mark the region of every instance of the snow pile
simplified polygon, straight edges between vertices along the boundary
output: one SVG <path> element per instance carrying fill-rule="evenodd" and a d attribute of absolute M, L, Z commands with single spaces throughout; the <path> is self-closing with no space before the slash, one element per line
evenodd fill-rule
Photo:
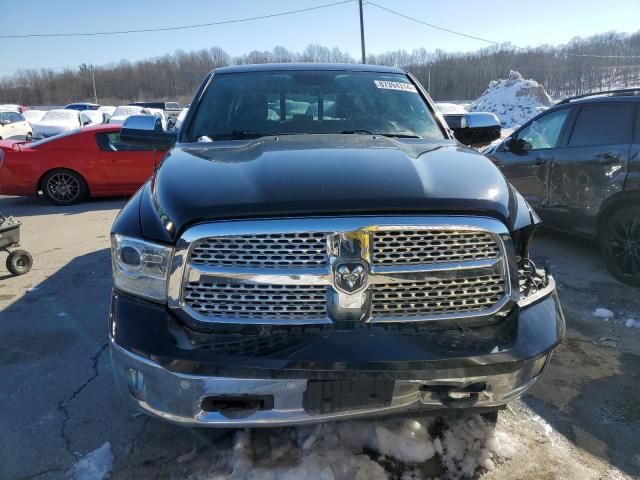
<path fill-rule="evenodd" d="M 628 328 L 640 328 L 640 321 L 635 320 L 631 318 L 630 318 L 625 321 L 625 326 Z"/>
<path fill-rule="evenodd" d="M 72 480 L 101 480 L 109 478 L 113 468 L 113 464 L 114 456 L 109 442 L 105 442 L 102 446 L 90 452 L 80 459 L 73 467 L 70 476 Z"/>
<path fill-rule="evenodd" d="M 607 320 L 613 318 L 615 315 L 612 311 L 606 308 L 596 308 L 592 313 L 592 315 L 600 318 L 607 319 Z"/>
<path fill-rule="evenodd" d="M 495 113 L 499 118 L 503 128 L 513 128 L 524 123 L 534 116 L 550 107 L 552 102 L 544 87 L 533 80 L 525 80 L 519 72 L 510 71 L 509 78 L 491 82 L 488 89 L 474 102 L 468 106 L 468 111 L 487 112 Z"/>
<path fill-rule="evenodd" d="M 441 102 L 436 102 L 435 104 L 439 111 L 443 114 L 462 114 L 466 113 L 465 106 L 453 103 Z"/>
<path fill-rule="evenodd" d="M 496 434 L 494 426 L 487 423 L 479 416 L 470 416 L 446 421 L 436 418 L 406 419 L 358 422 L 327 423 L 309 427 L 287 428 L 272 430 L 243 430 L 236 434 L 232 456 L 229 460 L 228 471 L 212 478 L 217 480 L 228 479 L 304 480 L 309 479 L 334 480 L 385 480 L 390 478 L 417 479 L 436 477 L 458 479 L 470 477 L 478 470 L 492 470 L 496 462 L 512 457 L 513 448 L 509 439 Z"/>

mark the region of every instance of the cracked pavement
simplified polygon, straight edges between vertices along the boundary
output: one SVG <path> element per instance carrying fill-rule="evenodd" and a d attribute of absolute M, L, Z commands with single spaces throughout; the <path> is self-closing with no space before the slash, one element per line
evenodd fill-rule
<path fill-rule="evenodd" d="M 210 478 L 217 473 L 224 475 L 232 452 L 233 436 L 228 430 L 185 429 L 127 411 L 113 381 L 107 345 L 106 323 L 111 284 L 109 228 L 124 200 L 98 200 L 71 207 L 53 207 L 35 199 L 0 197 L 0 210 L 22 219 L 23 247 L 31 252 L 35 261 L 32 272 L 22 277 L 12 277 L 0 266 L 0 400 L 0 479 L 67 479 L 72 466 L 83 456 L 109 441 L 114 457 L 112 478 Z M 640 356 L 640 329 L 624 327 L 625 318 L 640 320 L 640 296 L 638 290 L 622 285 L 608 275 L 597 252 L 583 241 L 544 231 L 538 234 L 534 243 L 535 256 L 548 261 L 557 280 L 568 323 L 567 339 L 558 350 L 546 375 L 523 400 L 501 414 L 498 430 L 518 432 L 526 447 L 484 478 L 622 478 L 640 476 L 640 452 L 637 446 L 640 435 L 640 374 L 637 367 Z M 617 317 L 607 322 L 590 314 L 598 307 L 612 309 Z M 604 346 L 602 337 L 615 341 Z"/>

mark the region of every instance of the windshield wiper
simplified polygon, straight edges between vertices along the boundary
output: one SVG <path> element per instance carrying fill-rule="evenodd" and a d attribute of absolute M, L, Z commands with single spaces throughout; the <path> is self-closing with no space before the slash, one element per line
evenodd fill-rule
<path fill-rule="evenodd" d="M 356 134 L 373 135 L 374 133 L 368 130 L 361 129 L 357 129 L 355 130 L 346 130 L 341 132 L 341 134 Z"/>
<path fill-rule="evenodd" d="M 419 136 L 414 134 L 410 134 L 390 133 L 374 133 L 374 135 L 389 137 L 404 138 L 422 138 Z"/>
<path fill-rule="evenodd" d="M 420 136 L 413 134 L 390 133 L 372 132 L 368 130 L 360 129 L 354 130 L 346 130 L 341 132 L 341 134 L 359 134 L 379 136 L 389 137 L 404 138 L 421 138 Z"/>
<path fill-rule="evenodd" d="M 209 135 L 210 138 L 214 140 L 223 140 L 246 139 L 253 139 L 262 137 L 268 135 L 257 131 L 249 130 L 234 130 L 229 133 L 224 133 Z"/>

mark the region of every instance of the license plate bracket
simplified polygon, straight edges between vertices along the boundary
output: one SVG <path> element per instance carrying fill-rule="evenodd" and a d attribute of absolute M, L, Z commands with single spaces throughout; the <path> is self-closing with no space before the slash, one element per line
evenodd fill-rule
<path fill-rule="evenodd" d="M 379 378 L 347 380 L 308 380 L 307 389 L 304 394 L 303 403 L 305 411 L 311 415 L 323 414 L 368 408 L 373 408 L 389 406 L 392 400 L 395 380 L 384 377 Z"/>

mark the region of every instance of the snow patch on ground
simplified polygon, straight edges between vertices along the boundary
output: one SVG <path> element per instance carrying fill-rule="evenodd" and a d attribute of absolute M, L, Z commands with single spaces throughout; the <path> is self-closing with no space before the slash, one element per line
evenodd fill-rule
<path fill-rule="evenodd" d="M 458 479 L 469 477 L 479 470 L 492 470 L 496 463 L 512 457 L 514 449 L 512 439 L 505 433 L 496 433 L 493 425 L 486 422 L 479 416 L 469 416 L 448 420 L 424 418 L 356 422 L 326 423 L 315 426 L 269 430 L 244 430 L 236 433 L 232 455 L 228 466 L 229 472 L 209 478 L 218 479 L 305 480 L 310 479 L 333 480 L 385 480 L 391 478 L 414 480 L 431 477 Z"/>
<path fill-rule="evenodd" d="M 628 328 L 640 328 L 640 321 L 635 320 L 631 318 L 630 318 L 625 321 L 625 326 Z"/>
<path fill-rule="evenodd" d="M 550 107 L 553 103 L 550 97 L 546 92 L 544 87 L 534 80 L 524 79 L 519 72 L 511 71 L 508 78 L 490 82 L 488 89 L 474 102 L 467 107 L 469 111 L 484 112 L 490 112 L 496 114 L 499 118 L 503 128 L 513 128 L 524 123 L 534 116 Z"/>
<path fill-rule="evenodd" d="M 88 453 L 79 460 L 72 468 L 70 476 L 72 480 L 101 480 L 109 478 L 113 468 L 113 464 L 114 456 L 109 442 L 105 442 L 102 446 Z"/>
<path fill-rule="evenodd" d="M 612 311 L 606 308 L 596 308 L 592 314 L 594 316 L 605 319 L 610 319 L 614 317 L 615 315 Z"/>

